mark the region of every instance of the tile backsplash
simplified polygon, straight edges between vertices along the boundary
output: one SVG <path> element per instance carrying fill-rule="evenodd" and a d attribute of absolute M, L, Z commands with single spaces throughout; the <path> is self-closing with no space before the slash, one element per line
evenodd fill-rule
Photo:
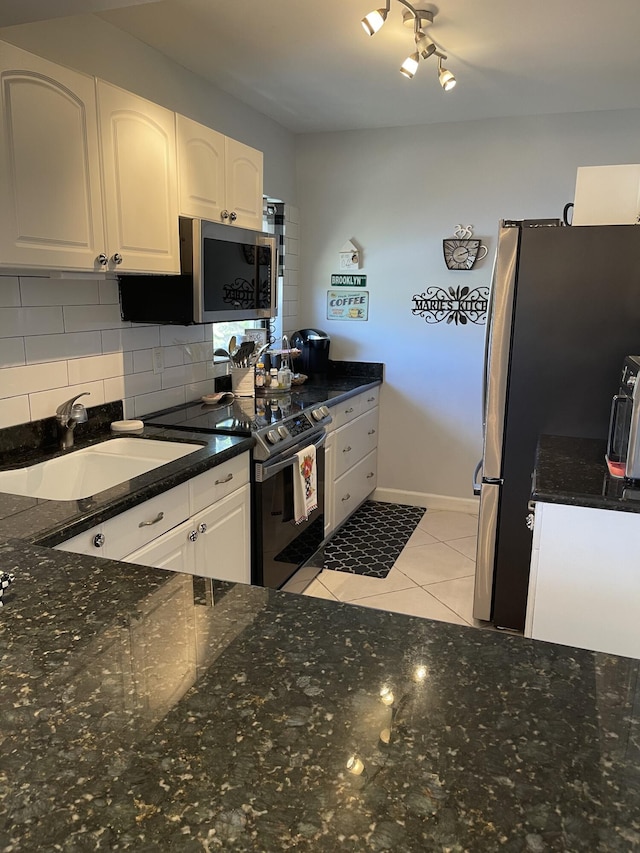
<path fill-rule="evenodd" d="M 0 275 L 0 428 L 51 417 L 60 403 L 82 391 L 90 391 L 89 407 L 122 399 L 126 418 L 136 417 L 164 407 L 176 405 L 214 391 L 212 325 L 184 326 L 137 325 L 120 321 L 117 280 Z"/>

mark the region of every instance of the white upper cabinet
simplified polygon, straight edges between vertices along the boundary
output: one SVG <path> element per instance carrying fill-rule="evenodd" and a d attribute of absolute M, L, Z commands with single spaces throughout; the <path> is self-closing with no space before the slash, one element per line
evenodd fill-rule
<path fill-rule="evenodd" d="M 89 270 L 103 269 L 97 257 L 105 251 L 94 78 L 51 63 L 8 44 L 0 43 L 1 110 L 0 145 L 0 263 L 7 265 Z"/>
<path fill-rule="evenodd" d="M 97 85 L 106 227 L 106 240 L 109 271 L 180 272 L 174 113 L 166 109 L 98 79 Z"/>
<path fill-rule="evenodd" d="M 255 230 L 262 230 L 263 224 L 262 210 L 263 192 L 263 157 L 262 152 L 227 137 L 178 113 L 176 119 L 179 183 L 179 202 L 181 215 L 208 219 Z"/>

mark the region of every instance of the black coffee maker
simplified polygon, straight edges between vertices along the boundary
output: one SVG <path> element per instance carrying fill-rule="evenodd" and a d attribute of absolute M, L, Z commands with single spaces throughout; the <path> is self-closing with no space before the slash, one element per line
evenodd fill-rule
<path fill-rule="evenodd" d="M 296 371 L 304 374 L 311 379 L 323 378 L 327 376 L 329 360 L 330 336 L 322 330 L 306 328 L 295 332 L 291 337 L 291 347 L 301 350 L 301 355 L 294 363 Z"/>

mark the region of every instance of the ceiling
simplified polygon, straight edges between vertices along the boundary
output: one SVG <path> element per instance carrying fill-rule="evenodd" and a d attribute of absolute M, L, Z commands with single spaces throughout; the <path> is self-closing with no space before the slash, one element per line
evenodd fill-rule
<path fill-rule="evenodd" d="M 456 88 L 445 94 L 438 83 L 436 57 L 423 60 L 413 81 L 399 74 L 400 63 L 413 51 L 413 31 L 402 24 L 403 5 L 394 0 L 385 26 L 372 37 L 366 35 L 359 22 L 371 10 L 384 4 L 384 0 L 257 0 L 13 0 L 2 5 L 25 9 L 26 21 L 54 14 L 77 14 L 79 5 L 156 49 L 296 133 L 424 124 L 486 118 L 640 107 L 640 0 L 545 0 L 439 0 L 437 5 L 418 1 L 414 6 L 435 11 L 435 20 L 427 33 L 449 57 L 445 63 L 459 79 Z"/>

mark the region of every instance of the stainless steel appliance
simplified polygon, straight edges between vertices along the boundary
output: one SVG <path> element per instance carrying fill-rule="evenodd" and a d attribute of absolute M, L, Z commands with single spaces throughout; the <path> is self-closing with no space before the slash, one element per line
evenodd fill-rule
<path fill-rule="evenodd" d="M 182 325 L 228 321 L 266 319 L 277 315 L 277 250 L 275 238 L 266 234 L 199 219 L 179 217 L 181 275 L 148 275 L 126 274 L 118 277 L 122 320 L 135 322 L 172 323 Z"/>
<path fill-rule="evenodd" d="M 612 474 L 630 479 L 640 479 L 640 387 L 638 381 L 638 375 L 640 371 L 640 356 L 627 356 L 624 360 L 618 393 L 613 397 L 607 446 L 607 460 Z"/>
<path fill-rule="evenodd" d="M 145 416 L 143 420 L 148 424 L 192 431 L 252 435 L 256 441 L 253 451 L 252 492 L 252 583 L 273 588 L 285 587 L 299 569 L 321 545 L 324 537 L 324 444 L 327 426 L 331 421 L 330 409 L 324 405 L 294 401 L 291 394 L 266 398 L 237 399 L 227 405 L 211 406 L 193 403 Z M 293 512 L 293 468 L 297 452 L 312 444 L 316 447 L 318 506 L 300 525 L 295 523 Z M 313 578 L 308 575 L 302 588 Z"/>
<path fill-rule="evenodd" d="M 532 535 L 526 523 L 537 440 L 541 433 L 590 438 L 607 438 L 611 392 L 616 386 L 624 353 L 640 351 L 640 228 L 634 226 L 555 227 L 532 221 L 501 221 L 489 304 L 485 351 L 483 415 L 483 456 L 474 476 L 474 491 L 480 494 L 480 504 L 473 616 L 500 626 L 522 630 L 524 626 Z"/>

